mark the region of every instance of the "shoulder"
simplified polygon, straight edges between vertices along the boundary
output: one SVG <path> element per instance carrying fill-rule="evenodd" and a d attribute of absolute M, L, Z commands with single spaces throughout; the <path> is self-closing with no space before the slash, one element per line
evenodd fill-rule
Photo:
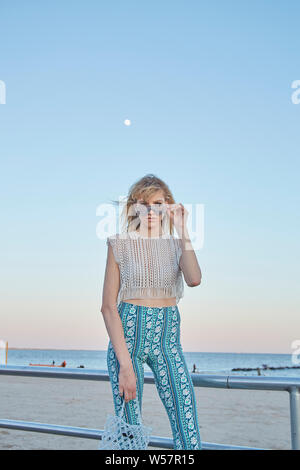
<path fill-rule="evenodd" d="M 106 242 L 107 245 L 111 244 L 113 246 L 120 246 L 125 243 L 125 241 L 129 239 L 130 238 L 128 232 L 124 232 L 120 233 L 116 233 L 111 235 L 107 237 Z"/>
<path fill-rule="evenodd" d="M 116 234 L 111 235 L 106 238 L 106 244 L 111 246 L 115 259 L 118 264 L 120 263 L 122 249 L 121 251 L 120 246 L 120 234 L 116 233 Z"/>
<path fill-rule="evenodd" d="M 176 236 L 172 234 L 171 236 L 170 234 L 170 238 L 174 241 L 175 244 L 180 246 L 181 243 L 181 239 Z"/>
<path fill-rule="evenodd" d="M 108 245 L 111 242 L 113 242 L 117 240 L 118 240 L 119 236 L 119 234 L 117 233 L 112 235 L 111 235 L 107 237 L 106 242 Z"/>
<path fill-rule="evenodd" d="M 110 241 L 119 241 L 124 239 L 127 238 L 126 233 L 116 233 L 114 234 L 113 234 L 107 237 L 107 242 Z"/>
<path fill-rule="evenodd" d="M 121 242 L 122 241 L 128 241 L 134 239 L 140 238 L 137 232 L 133 231 L 129 232 L 124 232 L 116 233 L 107 237 L 107 240 L 116 240 Z"/>

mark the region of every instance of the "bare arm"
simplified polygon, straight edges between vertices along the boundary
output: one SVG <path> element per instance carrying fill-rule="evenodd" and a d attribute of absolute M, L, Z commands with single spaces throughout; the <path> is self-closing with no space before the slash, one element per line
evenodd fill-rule
<path fill-rule="evenodd" d="M 116 302 L 120 286 L 120 273 L 118 264 L 115 259 L 111 245 L 109 245 L 108 250 L 105 275 L 102 298 L 101 312 L 103 316 L 106 328 L 119 363 L 120 364 L 119 381 L 119 389 L 121 396 L 125 391 L 125 400 L 128 401 L 136 397 L 136 380 L 131 359 L 124 336 L 124 331 L 121 318 L 117 309 L 117 304 Z"/>
<path fill-rule="evenodd" d="M 175 227 L 179 237 L 182 253 L 179 262 L 179 266 L 183 273 L 185 281 L 189 287 L 193 287 L 197 286 L 201 283 L 202 273 L 190 239 L 187 228 L 187 222 L 188 212 L 181 202 L 178 204 L 167 204 L 167 212 Z"/>
<path fill-rule="evenodd" d="M 187 230 L 186 228 L 180 240 L 182 251 L 182 256 L 181 254 L 179 265 L 183 273 L 186 284 L 190 287 L 198 286 L 201 282 L 202 275 L 200 267 L 194 250 L 193 249 L 191 241 L 188 234 Z"/>
<path fill-rule="evenodd" d="M 115 352 L 120 365 L 127 365 L 131 363 L 131 360 L 124 336 L 124 332 L 121 319 L 117 309 L 117 305 L 116 301 L 120 286 L 120 277 L 118 264 L 115 260 L 111 246 L 109 244 L 105 275 L 102 298 L 101 312 L 102 312 L 106 328 Z"/>

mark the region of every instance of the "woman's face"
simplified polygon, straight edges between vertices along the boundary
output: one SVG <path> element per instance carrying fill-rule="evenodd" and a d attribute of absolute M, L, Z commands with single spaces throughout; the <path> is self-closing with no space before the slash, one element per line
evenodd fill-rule
<path fill-rule="evenodd" d="M 136 211 L 140 219 L 141 224 L 141 228 L 144 230 L 149 229 L 154 235 L 157 230 L 157 234 L 161 226 L 161 222 L 164 215 L 166 211 L 166 201 L 164 197 L 163 191 L 160 190 L 155 193 L 146 201 L 142 198 L 137 199 L 136 207 Z"/>

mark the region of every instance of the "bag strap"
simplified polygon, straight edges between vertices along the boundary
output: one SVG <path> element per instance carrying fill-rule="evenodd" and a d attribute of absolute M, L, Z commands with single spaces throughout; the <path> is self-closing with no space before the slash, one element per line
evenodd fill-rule
<path fill-rule="evenodd" d="M 124 414 L 125 404 L 125 400 L 123 396 L 123 404 L 119 415 L 121 418 Z"/>
<path fill-rule="evenodd" d="M 124 414 L 125 406 L 125 399 L 123 395 L 122 399 L 123 397 L 123 404 L 121 409 L 120 412 L 119 416 L 122 417 L 125 413 Z M 142 418 L 141 416 L 139 404 L 137 402 L 137 406 L 138 412 L 139 422 L 142 423 Z M 135 398 L 134 400 L 136 400 Z"/>

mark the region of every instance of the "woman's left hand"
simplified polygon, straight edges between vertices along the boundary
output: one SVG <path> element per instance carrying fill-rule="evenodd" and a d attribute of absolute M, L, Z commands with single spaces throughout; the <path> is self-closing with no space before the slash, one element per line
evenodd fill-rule
<path fill-rule="evenodd" d="M 182 203 L 177 203 L 179 204 L 168 204 L 167 207 L 167 213 L 172 221 L 177 232 L 181 239 L 182 235 L 187 233 L 187 218 L 189 213 Z"/>

